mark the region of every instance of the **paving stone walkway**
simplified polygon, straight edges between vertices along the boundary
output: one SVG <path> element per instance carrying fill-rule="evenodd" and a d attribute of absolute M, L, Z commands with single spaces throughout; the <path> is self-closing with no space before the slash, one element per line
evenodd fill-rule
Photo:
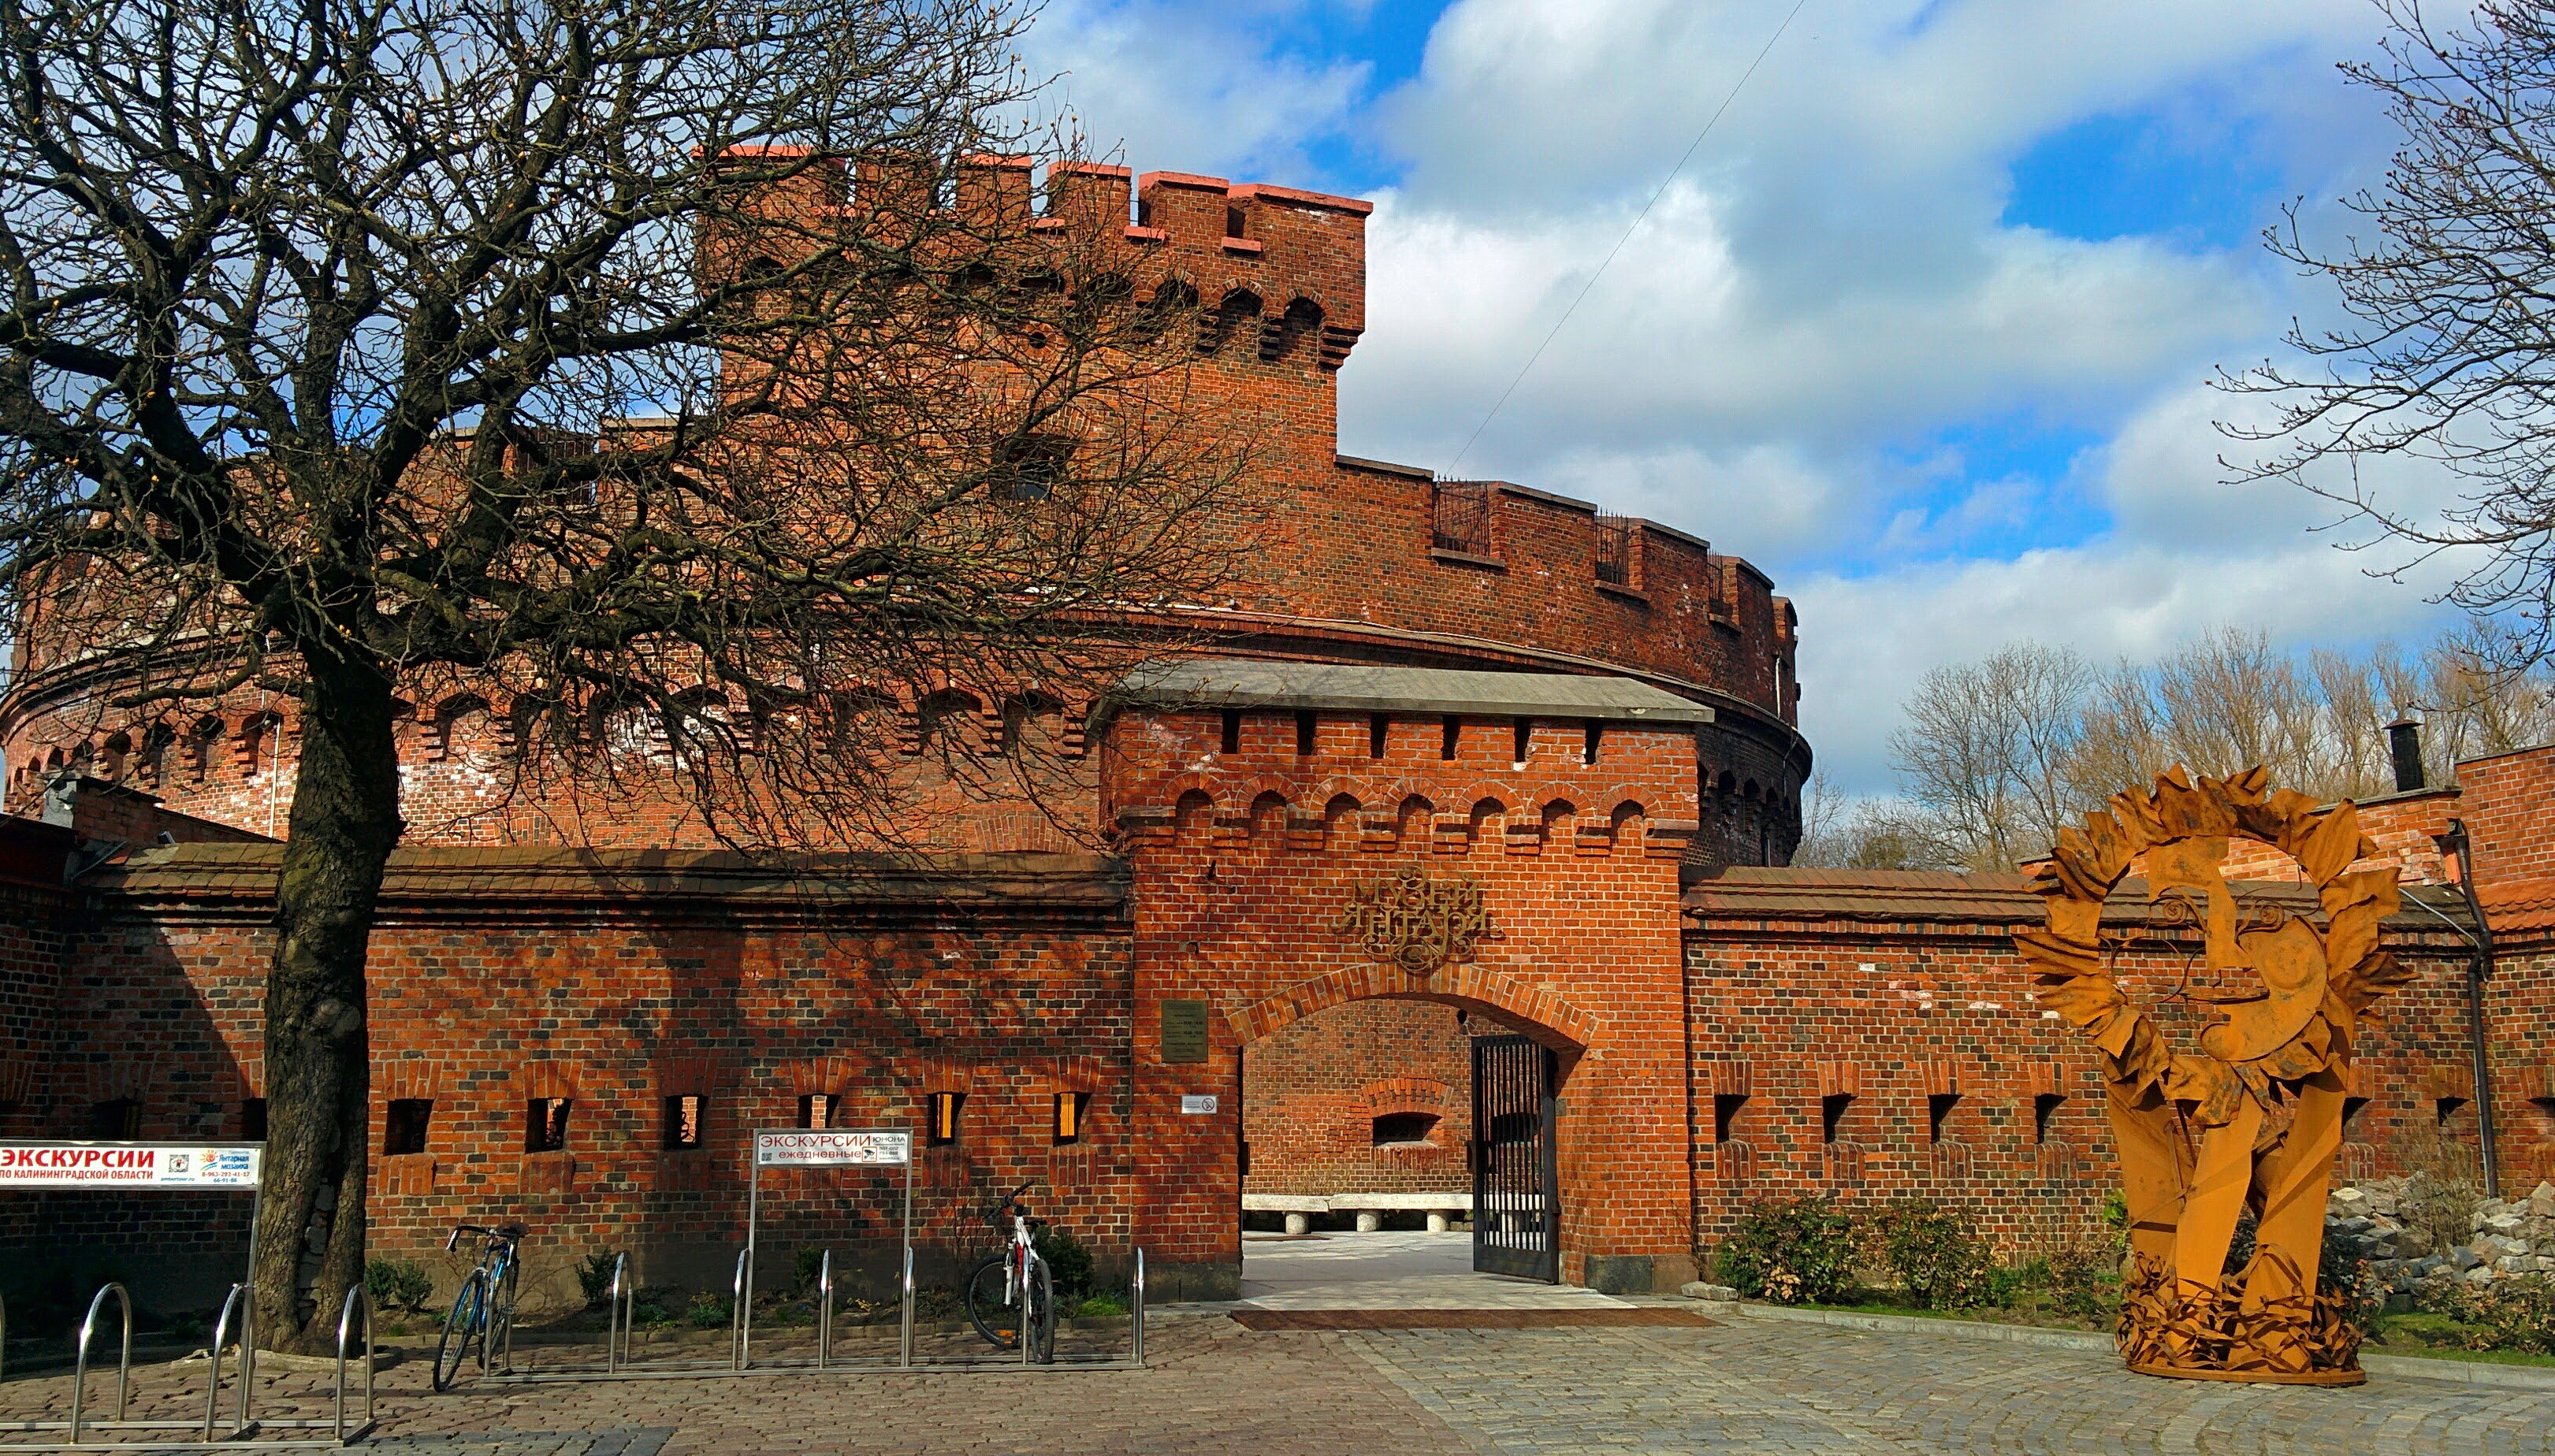
<path fill-rule="evenodd" d="M 2341 1392 L 2156 1381 L 2128 1375 L 2109 1355 L 1899 1332 L 1877 1333 L 1737 1317 L 1712 1327 L 1251 1332 L 1220 1313 L 1181 1312 L 1156 1320 L 1150 1370 L 841 1375 L 465 1388 L 443 1396 L 427 1393 L 422 1361 L 384 1372 L 380 1450 L 420 1456 L 670 1456 L 778 1451 L 1247 1453 L 1251 1456 L 1362 1456 L 1366 1453 L 1894 1452 L 2555 1452 L 2555 1391 L 2509 1391 L 2395 1378 Z M 137 1413 L 202 1408 L 201 1365 L 137 1371 Z M 12 1418 L 61 1406 L 67 1378 L 41 1375 L 0 1386 L 0 1406 Z M 323 1377 L 289 1372 L 262 1377 L 266 1406 L 322 1409 Z M 92 1377 L 90 1402 L 111 1398 L 112 1377 Z"/>
<path fill-rule="evenodd" d="M 1565 1309 L 1624 1307 L 1624 1302 L 1587 1288 L 1474 1273 L 1469 1233 L 1376 1232 L 1301 1236 L 1244 1235 L 1241 1291 L 1245 1300 L 1264 1309 Z"/>

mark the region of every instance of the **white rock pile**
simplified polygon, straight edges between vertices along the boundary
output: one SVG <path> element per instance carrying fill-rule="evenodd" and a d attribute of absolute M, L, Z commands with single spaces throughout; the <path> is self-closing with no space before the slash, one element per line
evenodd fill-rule
<path fill-rule="evenodd" d="M 2330 1256 L 2367 1262 L 2388 1290 L 2391 1307 L 2427 1306 L 2457 1281 L 2480 1284 L 2506 1277 L 2555 1274 L 2555 1183 L 2542 1182 L 2524 1199 L 2477 1201 L 2463 1236 L 2439 1242 L 2423 1229 L 2414 1201 L 2437 1197 L 2418 1188 L 2408 1191 L 2406 1178 L 2388 1178 L 2335 1189 L 2328 1198 L 2326 1240 Z"/>

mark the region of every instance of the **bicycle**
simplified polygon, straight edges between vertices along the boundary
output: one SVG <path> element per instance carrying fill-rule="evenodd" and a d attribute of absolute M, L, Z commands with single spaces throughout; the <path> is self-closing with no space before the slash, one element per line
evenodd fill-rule
<path fill-rule="evenodd" d="M 448 1390 L 474 1345 L 480 1370 L 488 1370 L 491 1348 L 507 1349 L 514 1315 L 520 1241 L 529 1232 L 523 1224 L 511 1222 L 493 1227 L 458 1224 L 447 1242 L 447 1252 L 455 1252 L 463 1235 L 483 1235 L 487 1240 L 478 1265 L 465 1278 L 444 1324 L 432 1371 L 432 1389 L 438 1393 Z"/>
<path fill-rule="evenodd" d="M 1034 1178 L 1005 1196 L 987 1215 L 998 1231 L 1009 1219 L 1009 1242 L 1003 1250 L 979 1263 L 968 1274 L 964 1287 L 967 1315 L 980 1336 L 1001 1350 L 1020 1349 L 1026 1338 L 1029 1358 L 1036 1364 L 1052 1363 L 1056 1317 L 1051 1273 L 1034 1246 L 1034 1231 L 1047 1221 L 1031 1217 L 1019 1199 L 1035 1182 Z"/>

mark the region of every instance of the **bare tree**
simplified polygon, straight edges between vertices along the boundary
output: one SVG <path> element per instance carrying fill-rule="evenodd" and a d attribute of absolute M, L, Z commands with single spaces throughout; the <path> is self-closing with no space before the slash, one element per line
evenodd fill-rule
<path fill-rule="evenodd" d="M 264 1063 L 270 1120 L 256 1281 L 261 1338 L 305 1347 L 363 1268 L 368 1079 L 365 955 L 385 861 L 402 834 L 394 724 L 404 693 L 474 683 L 523 705 L 524 769 L 606 787 L 629 775 L 680 782 L 718 831 L 741 844 L 825 847 L 896 840 L 875 703 L 900 684 L 1086 695 L 1142 645 L 1130 614 L 1197 600 L 1227 576 L 1242 460 L 1194 418 L 1175 326 L 1190 299 L 1110 262 L 1125 217 L 1032 217 L 1025 170 L 978 154 L 1018 149 L 1020 12 L 996 0 L 0 0 L 8 92 L 0 144 L 0 554 L 19 642 L 88 661 L 120 714 L 254 689 L 298 703 L 301 743 L 268 970 Z M 309 1301 L 296 1268 L 309 1239 L 323 1245 Z"/>
<path fill-rule="evenodd" d="M 2062 782 L 2062 770 L 2075 750 L 2082 706 L 2095 674 L 2074 653 L 2023 641 L 2003 648 L 1979 664 L 1938 667 L 1926 673 L 1902 708 L 1907 724 L 1890 738 L 1891 755 L 1906 790 L 1935 839 L 1933 857 L 1979 869 L 2007 869 L 2020 858 L 2045 852 L 2074 807 Z"/>
<path fill-rule="evenodd" d="M 2555 670 L 2543 663 L 2528 670 L 2512 670 L 2513 650 L 2490 624 L 2478 621 L 2444 635 L 2424 653 L 2418 678 L 2419 694 L 2405 699 L 2420 704 L 2427 720 L 2424 757 L 2434 782 L 2449 783 L 2460 760 L 2495 755 L 2555 742 Z"/>
<path fill-rule="evenodd" d="M 2418 0 L 2375 0 L 2389 30 L 2381 61 L 2345 63 L 2345 74 L 2382 97 L 2402 136 L 2382 186 L 2343 200 L 2371 229 L 2330 247 L 2315 240 L 2296 205 L 2266 239 L 2273 252 L 2334 286 L 2350 322 L 2333 330 L 2292 329 L 2287 343 L 2318 367 L 2312 373 L 2270 364 L 2220 380 L 2233 393 L 2266 399 L 2275 411 L 2266 427 L 2221 426 L 2267 452 L 2229 463 L 2246 479 L 2284 478 L 2341 504 L 2367 532 L 2356 546 L 2396 547 L 2391 572 L 2449 552 L 2460 575 L 2450 596 L 2472 612 L 2509 615 L 2520 627 L 2508 639 L 2525 661 L 2545 658 L 2555 636 L 2555 324 L 2544 302 L 2555 287 L 2555 11 L 2519 0 L 2485 0 L 2437 27 Z M 2443 469 L 2461 485 L 2456 502 L 2435 511 L 2385 490 L 2387 460 Z"/>
<path fill-rule="evenodd" d="M 1814 831 L 1809 827 L 1808 792 L 1804 796 L 1804 837 L 1790 862 L 1794 867 L 1881 870 L 1959 869 L 1960 863 L 1944 859 L 1942 837 L 1929 820 L 1889 801 L 1872 798 L 1850 799 L 1829 789 L 1824 794 L 1825 807 Z"/>

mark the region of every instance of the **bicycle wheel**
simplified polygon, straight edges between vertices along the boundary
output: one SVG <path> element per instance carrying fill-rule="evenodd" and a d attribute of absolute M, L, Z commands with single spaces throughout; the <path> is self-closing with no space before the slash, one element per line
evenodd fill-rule
<path fill-rule="evenodd" d="M 1057 1319 L 1050 1273 L 1044 1259 L 1033 1259 L 1031 1276 L 1024 1292 L 1022 1325 L 1030 1344 L 1029 1357 L 1034 1364 L 1052 1364 L 1054 1359 L 1054 1343 Z"/>
<path fill-rule="evenodd" d="M 436 1393 L 448 1390 L 475 1338 L 480 1339 L 484 1366 L 484 1336 L 486 1307 L 486 1275 L 484 1270 L 473 1270 L 463 1282 L 445 1322 L 435 1355 L 431 1383 Z"/>
<path fill-rule="evenodd" d="M 969 1320 L 982 1338 L 1000 1349 L 1018 1349 L 1020 1334 L 1020 1309 L 1018 1303 L 1008 1298 L 1007 1277 L 1008 1253 L 984 1259 L 969 1273 L 964 1287 L 964 1301 Z"/>

